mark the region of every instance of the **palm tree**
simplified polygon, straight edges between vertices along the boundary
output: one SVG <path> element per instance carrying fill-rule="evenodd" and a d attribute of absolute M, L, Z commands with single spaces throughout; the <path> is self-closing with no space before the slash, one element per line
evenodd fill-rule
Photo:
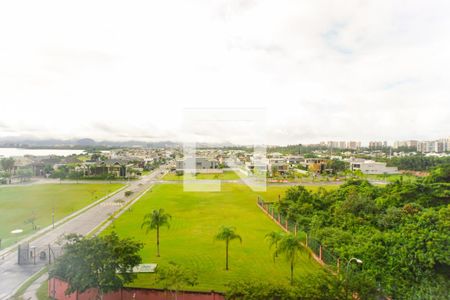
<path fill-rule="evenodd" d="M 283 238 L 285 234 L 283 232 L 277 231 L 272 231 L 265 236 L 269 243 L 269 246 L 270 248 L 275 247 L 274 257 L 274 261 L 278 256 L 277 252 L 278 248 L 278 245 L 279 241 Z"/>
<path fill-rule="evenodd" d="M 301 253 L 308 252 L 306 247 L 298 236 L 291 234 L 287 234 L 280 240 L 278 244 L 278 248 L 274 255 L 279 254 L 284 255 L 286 259 L 290 264 L 290 276 L 291 286 L 293 283 L 294 267 L 299 258 Z"/>
<path fill-rule="evenodd" d="M 228 264 L 229 258 L 228 260 L 229 247 L 229 243 L 233 240 L 238 239 L 242 244 L 242 239 L 240 235 L 239 235 L 235 232 L 235 228 L 230 226 L 222 226 L 219 231 L 215 237 L 215 240 L 224 241 L 225 241 L 226 247 L 226 270 L 228 271 Z"/>
<path fill-rule="evenodd" d="M 159 239 L 160 233 L 159 234 L 160 227 L 165 225 L 169 228 L 170 227 L 169 220 L 171 219 L 171 215 L 165 213 L 164 209 L 161 208 L 157 210 L 154 210 L 150 213 L 144 216 L 144 220 L 141 226 L 141 228 L 146 228 L 146 233 L 147 233 L 151 230 L 152 230 L 156 229 L 157 251 L 157 257 L 161 256 L 160 255 L 160 243 Z"/>

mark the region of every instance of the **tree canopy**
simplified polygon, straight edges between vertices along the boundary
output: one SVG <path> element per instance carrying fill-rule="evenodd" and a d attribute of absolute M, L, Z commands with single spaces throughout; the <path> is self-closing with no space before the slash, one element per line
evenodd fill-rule
<path fill-rule="evenodd" d="M 363 267 L 357 276 L 365 280 L 360 282 L 361 289 L 370 290 L 369 285 L 382 290 L 384 294 L 396 298 L 400 296 L 406 299 L 421 299 L 426 298 L 441 299 L 450 289 L 450 251 L 448 247 L 450 243 L 450 168 L 448 164 L 433 169 L 428 177 L 412 182 L 397 181 L 385 186 L 375 186 L 364 180 L 351 179 L 334 191 L 321 190 L 315 194 L 300 186 L 289 188 L 279 204 L 279 210 L 285 217 L 298 223 L 303 230 L 316 239 L 325 247 L 344 260 L 354 256 L 364 261 Z M 356 292 L 363 293 L 357 286 L 353 286 Z"/>
<path fill-rule="evenodd" d="M 69 235 L 64 246 L 64 254 L 56 260 L 56 263 L 50 268 L 50 276 L 63 279 L 69 283 L 69 287 L 66 291 L 66 295 L 77 291 L 81 293 L 91 288 L 98 288 L 100 299 L 105 293 L 118 290 L 135 279 L 135 275 L 131 272 L 133 268 L 142 262 L 139 253 L 143 245 L 129 238 L 121 239 L 114 232 L 105 236 L 97 236 L 89 238 L 84 238 L 78 235 Z"/>

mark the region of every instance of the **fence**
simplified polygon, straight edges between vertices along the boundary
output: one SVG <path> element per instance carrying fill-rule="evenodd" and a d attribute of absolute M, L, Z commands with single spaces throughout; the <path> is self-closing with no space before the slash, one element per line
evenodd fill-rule
<path fill-rule="evenodd" d="M 62 254 L 62 247 L 58 246 L 53 246 L 49 245 L 39 246 L 30 245 L 29 243 L 23 243 L 18 245 L 18 252 L 17 250 L 18 258 L 18 265 L 27 265 L 32 264 L 37 265 L 42 264 L 40 265 L 50 264 L 58 257 Z"/>
<path fill-rule="evenodd" d="M 305 245 L 311 252 L 315 260 L 319 262 L 321 265 L 325 265 L 333 270 L 338 272 L 340 267 L 340 259 L 331 251 L 322 246 L 318 241 L 306 233 Z M 258 207 L 278 225 L 286 232 L 291 232 L 297 235 L 298 231 L 298 224 L 294 221 L 287 218 L 280 213 L 276 207 L 274 202 L 265 202 L 262 198 L 258 196 L 257 203 Z"/>
<path fill-rule="evenodd" d="M 155 300 L 167 300 L 174 299 L 174 293 L 169 291 L 160 289 L 129 288 L 123 288 L 115 292 L 108 293 L 103 296 L 103 300 L 146 300 L 150 299 Z M 48 286 L 48 294 L 50 298 L 60 300 L 91 300 L 98 299 L 98 291 L 95 289 L 90 289 L 82 293 L 75 292 L 66 296 L 65 292 L 69 286 L 68 283 L 63 280 L 56 278 L 50 278 Z M 178 291 L 175 299 L 182 300 L 225 300 L 224 296 L 220 293 L 212 291 L 208 292 Z"/>

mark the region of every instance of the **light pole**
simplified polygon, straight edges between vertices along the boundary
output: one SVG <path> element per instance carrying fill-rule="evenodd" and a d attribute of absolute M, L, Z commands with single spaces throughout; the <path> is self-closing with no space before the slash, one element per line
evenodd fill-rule
<path fill-rule="evenodd" d="M 348 274 L 348 270 L 351 262 L 354 261 L 358 264 L 360 264 L 360 266 L 363 262 L 363 261 L 357 258 L 354 257 L 350 259 L 347 263 L 346 270 Z"/>
<path fill-rule="evenodd" d="M 349 276 L 349 268 L 352 261 L 355 261 L 357 264 L 362 265 L 363 261 L 357 258 L 353 257 L 354 258 L 349 259 L 346 266 L 346 281 L 345 279 L 346 285 L 345 283 L 346 290 L 345 288 L 346 295 L 346 299 L 348 298 L 348 294 Z"/>
<path fill-rule="evenodd" d="M 55 210 L 53 205 L 52 210 L 52 227 L 54 230 L 55 226 L 54 228 L 54 222 Z"/>

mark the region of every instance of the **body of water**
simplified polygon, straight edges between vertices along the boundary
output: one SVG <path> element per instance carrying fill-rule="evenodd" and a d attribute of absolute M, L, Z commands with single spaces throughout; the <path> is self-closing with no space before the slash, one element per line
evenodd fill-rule
<path fill-rule="evenodd" d="M 57 155 L 58 156 L 68 156 L 74 154 L 81 154 L 85 151 L 83 150 L 67 149 L 34 149 L 14 148 L 0 148 L 0 158 L 3 157 L 15 157 L 28 155 L 39 156 Z"/>

